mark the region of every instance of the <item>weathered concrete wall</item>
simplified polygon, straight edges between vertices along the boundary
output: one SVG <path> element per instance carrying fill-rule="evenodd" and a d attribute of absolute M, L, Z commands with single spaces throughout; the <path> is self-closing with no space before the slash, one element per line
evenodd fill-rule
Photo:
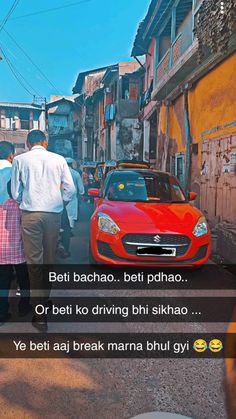
<path fill-rule="evenodd" d="M 231 253 L 236 252 L 235 241 L 236 211 L 236 84 L 235 70 L 236 66 L 236 53 L 234 53 L 198 82 L 188 93 L 189 118 L 192 141 L 192 162 L 191 179 L 192 189 L 200 194 L 197 203 L 205 214 L 213 228 L 219 231 L 218 248 L 221 254 L 225 257 L 225 253 L 222 249 L 231 249 Z M 184 115 L 184 99 L 181 95 L 175 102 L 170 105 L 169 120 L 169 130 L 167 120 L 167 106 L 161 105 L 159 117 L 157 164 L 160 169 L 165 169 L 163 165 L 165 158 L 165 146 L 168 142 L 168 158 L 178 153 L 186 153 L 186 137 Z M 166 170 L 170 170 L 170 166 L 167 159 Z M 228 227 L 226 235 L 226 223 Z M 232 261 L 232 257 L 227 260 Z"/>
<path fill-rule="evenodd" d="M 236 89 L 236 79 L 235 75 L 236 61 L 236 53 L 234 53 L 197 83 L 197 84 L 193 90 L 189 92 L 189 103 L 191 131 L 194 142 L 198 142 L 201 148 L 201 144 L 204 139 L 213 139 L 222 136 L 235 133 L 236 131 L 236 97 L 235 93 Z M 199 153 L 199 167 L 201 164 L 201 153 Z"/>
<path fill-rule="evenodd" d="M 220 0 L 204 0 L 200 9 L 196 29 L 196 34 L 198 39 L 199 49 L 199 63 L 203 59 L 205 51 L 204 50 L 207 44 L 210 48 L 212 53 L 219 52 L 224 54 L 229 45 L 230 38 L 236 29 L 236 22 L 235 18 L 236 12 L 236 4 L 235 0 L 228 0 L 223 2 Z"/>
<path fill-rule="evenodd" d="M 157 152 L 156 167 L 160 170 L 166 170 L 166 165 L 164 161 L 163 163 L 164 155 L 164 150 L 165 146 L 168 142 L 167 133 L 167 108 L 164 104 L 160 107 L 159 114 L 158 132 L 157 139 Z"/>
<path fill-rule="evenodd" d="M 117 105 L 117 119 L 121 119 L 126 118 L 126 119 L 131 118 L 136 118 L 139 112 L 139 101 L 137 100 L 130 100 L 120 99 L 120 100 Z"/>
<path fill-rule="evenodd" d="M 116 159 L 116 136 L 117 130 L 116 123 L 112 123 L 111 126 L 111 139 L 110 137 L 111 145 L 111 159 Z"/>
<path fill-rule="evenodd" d="M 183 152 L 185 151 L 186 143 L 186 135 L 184 121 L 184 100 L 183 96 L 180 96 L 174 103 L 170 108 L 170 140 L 175 141 L 173 142 L 177 145 L 177 151 L 179 152 Z M 173 152 L 176 152 L 176 150 L 173 150 Z"/>
<path fill-rule="evenodd" d="M 142 158 L 142 132 L 138 119 L 123 119 L 121 122 L 116 124 L 116 159 L 131 159 L 135 158 L 138 159 Z"/>
<path fill-rule="evenodd" d="M 149 47 L 148 54 L 146 54 L 146 68 L 147 68 L 145 80 L 145 91 L 149 88 L 150 84 L 154 77 L 154 66 L 156 51 L 156 40 L 154 37 L 151 42 Z"/>
<path fill-rule="evenodd" d="M 193 143 L 198 145 L 198 171 L 200 175 L 202 160 L 201 156 L 202 148 L 202 143 L 205 139 L 209 140 L 236 133 L 236 79 L 235 75 L 236 61 L 236 53 L 234 53 L 198 82 L 189 93 L 189 104 L 190 126 Z M 180 96 L 175 102 L 170 105 L 169 136 L 170 143 L 174 143 L 175 152 L 184 152 L 186 145 L 186 136 L 184 122 L 184 105 L 183 96 Z M 158 133 L 158 142 L 162 144 L 162 138 L 167 138 L 167 127 L 166 106 L 162 105 L 160 109 Z M 158 144 L 158 160 L 160 164 L 162 157 L 162 145 Z"/>
<path fill-rule="evenodd" d="M 16 154 L 19 154 L 23 152 L 27 151 L 26 143 L 28 132 L 29 131 L 19 130 L 15 131 L 9 130 L 1 130 L 0 128 L 0 141 L 8 141 L 14 144 L 16 148 Z"/>

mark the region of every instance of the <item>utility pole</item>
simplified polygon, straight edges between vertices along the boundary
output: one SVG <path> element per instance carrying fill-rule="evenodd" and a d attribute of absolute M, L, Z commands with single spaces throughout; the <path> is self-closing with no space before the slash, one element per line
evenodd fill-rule
<path fill-rule="evenodd" d="M 47 103 L 47 98 L 42 96 L 38 96 L 34 95 L 33 98 L 33 102 L 34 104 L 42 106 L 44 114 L 45 114 L 45 132 L 48 132 L 48 126 L 47 109 L 46 107 Z"/>
<path fill-rule="evenodd" d="M 186 156 L 185 177 L 185 188 L 188 193 L 190 191 L 191 181 L 192 158 L 192 138 L 190 125 L 189 112 L 189 107 L 188 100 L 189 94 L 188 96 L 189 87 L 190 86 L 186 85 L 184 91 L 184 118 L 186 137 Z"/>

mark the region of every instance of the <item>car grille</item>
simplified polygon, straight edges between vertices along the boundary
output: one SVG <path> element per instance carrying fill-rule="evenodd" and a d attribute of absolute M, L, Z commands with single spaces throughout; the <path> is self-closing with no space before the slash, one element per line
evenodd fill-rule
<path fill-rule="evenodd" d="M 156 243 L 155 239 L 156 235 L 154 234 L 129 234 L 123 237 L 122 242 L 126 252 L 131 255 L 137 255 L 137 248 L 141 246 L 153 246 L 157 245 L 161 246 L 176 247 L 176 256 L 184 256 L 187 252 L 190 247 L 191 241 L 188 237 L 184 235 L 170 234 L 158 234 L 160 241 Z"/>
<path fill-rule="evenodd" d="M 97 242 L 99 252 L 102 256 L 106 257 L 115 261 L 124 262 L 134 262 L 134 260 L 130 259 L 121 258 L 114 253 L 110 245 L 107 243 L 100 241 Z M 208 250 L 208 245 L 204 245 L 199 248 L 198 251 L 192 259 L 184 260 L 183 263 L 186 264 L 190 264 L 194 262 L 200 261 L 201 259 L 205 258 Z M 138 262 L 148 264 L 146 265 L 153 263 L 153 260 L 143 260 L 139 259 Z M 165 262 L 167 264 L 176 263 L 174 258 L 172 258 Z M 162 261 L 155 260 L 157 261 L 155 262 L 164 263 L 164 259 L 163 258 Z"/>

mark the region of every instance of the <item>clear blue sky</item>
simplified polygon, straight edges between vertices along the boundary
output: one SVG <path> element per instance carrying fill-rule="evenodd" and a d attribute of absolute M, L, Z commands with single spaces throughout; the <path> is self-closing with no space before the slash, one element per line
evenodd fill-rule
<path fill-rule="evenodd" d="M 8 31 L 26 51 L 58 89 L 60 93 L 66 95 L 70 94 L 78 72 L 123 61 L 130 60 L 130 53 L 138 25 L 145 15 L 151 0 L 89 0 L 76 6 L 20 19 L 13 19 L 18 16 L 72 3 L 77 0 L 43 0 L 39 1 L 25 0 L 20 0 L 19 5 L 5 27 Z M 1 30 L 0 37 L 0 43 L 13 64 L 39 94 L 48 98 L 52 94 L 56 93 L 16 46 L 8 37 L 5 32 Z M 33 97 L 26 93 L 14 78 L 4 59 L 0 63 L 0 101 L 31 101 Z M 1 0 L 0 20 L 2 21 L 14 0 Z"/>

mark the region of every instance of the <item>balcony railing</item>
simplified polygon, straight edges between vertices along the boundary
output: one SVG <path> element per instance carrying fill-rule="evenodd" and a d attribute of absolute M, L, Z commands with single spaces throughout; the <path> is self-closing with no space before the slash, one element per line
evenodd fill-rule
<path fill-rule="evenodd" d="M 182 48 L 182 34 L 180 33 L 175 40 L 172 45 L 171 52 L 171 65 L 170 67 L 174 66 L 183 53 L 184 52 Z"/>
<path fill-rule="evenodd" d="M 170 63 L 170 49 L 169 49 L 164 56 L 158 65 L 157 70 L 157 79 L 156 77 L 157 82 L 162 79 L 163 76 L 168 72 Z"/>
<path fill-rule="evenodd" d="M 156 80 L 152 96 L 152 100 L 162 100 L 176 87 L 192 72 L 193 72 L 197 65 L 197 59 L 198 43 L 196 38 L 193 43 L 189 46 L 185 52 L 179 56 L 179 58 L 174 61 L 173 65 L 168 68 L 165 65 L 165 70 L 159 65 L 156 71 Z"/>
<path fill-rule="evenodd" d="M 164 86 L 168 81 L 183 65 L 185 63 L 196 53 L 197 45 L 197 40 L 192 41 L 183 36 L 183 34 L 179 34 L 171 46 L 171 47 L 166 53 L 157 67 L 156 72 L 156 78 L 155 83 L 154 90 L 158 89 Z"/>

